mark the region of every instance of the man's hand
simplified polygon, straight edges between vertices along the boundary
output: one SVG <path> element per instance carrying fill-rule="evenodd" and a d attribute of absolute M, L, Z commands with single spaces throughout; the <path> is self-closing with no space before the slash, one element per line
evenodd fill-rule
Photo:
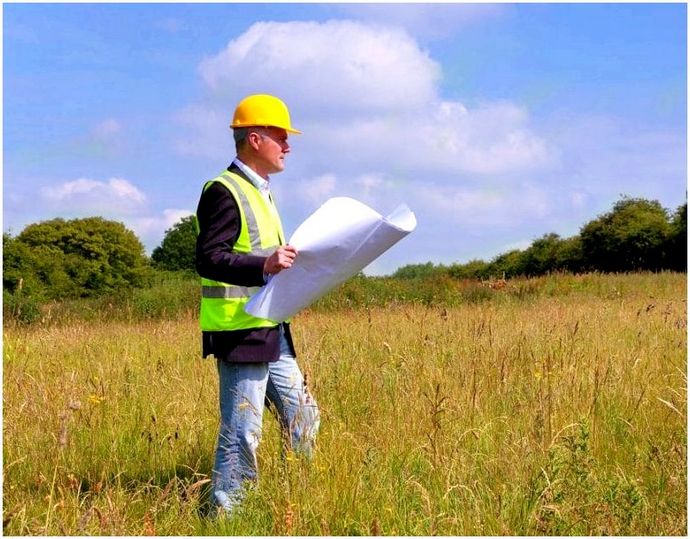
<path fill-rule="evenodd" d="M 283 270 L 291 267 L 298 253 L 294 247 L 290 245 L 277 247 L 276 251 L 267 258 L 264 264 L 264 274 L 276 274 Z"/>

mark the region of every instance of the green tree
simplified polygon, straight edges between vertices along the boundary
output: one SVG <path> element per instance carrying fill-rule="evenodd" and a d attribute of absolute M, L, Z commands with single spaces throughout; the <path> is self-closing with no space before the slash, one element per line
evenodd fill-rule
<path fill-rule="evenodd" d="M 575 273 L 583 271 L 583 258 L 581 238 L 578 235 L 562 240 L 557 256 L 557 268 Z"/>
<path fill-rule="evenodd" d="M 667 252 L 669 269 L 673 269 L 679 271 L 687 271 L 687 202 L 677 209 L 673 216 L 670 224 L 671 230 L 669 238 Z"/>
<path fill-rule="evenodd" d="M 565 239 L 554 233 L 549 233 L 533 241 L 529 248 L 522 253 L 522 269 L 526 275 L 540 275 L 555 271 L 567 271 L 576 272 L 581 270 L 581 246 L 579 236 Z"/>
<path fill-rule="evenodd" d="M 29 323 L 41 318 L 40 301 L 44 299 L 45 288 L 35 271 L 34 252 L 27 246 L 9 234 L 3 233 L 3 312 L 6 319 L 11 319 Z"/>
<path fill-rule="evenodd" d="M 522 256 L 523 266 L 523 270 L 526 275 L 541 275 L 554 270 L 558 269 L 559 257 L 559 252 L 563 241 L 558 234 L 553 233 L 549 233 L 533 241 L 529 248 L 525 250 Z"/>
<path fill-rule="evenodd" d="M 40 283 L 37 277 L 31 262 L 31 249 L 19 241 L 14 237 L 7 233 L 3 233 L 3 291 L 13 292 L 21 288 L 25 289 L 40 287 Z"/>
<path fill-rule="evenodd" d="M 423 278 L 438 274 L 442 271 L 442 266 L 436 266 L 431 262 L 420 264 L 408 264 L 397 269 L 392 276 L 396 278 L 407 279 Z"/>
<path fill-rule="evenodd" d="M 524 251 L 517 249 L 515 249 L 499 255 L 492 260 L 489 265 L 489 275 L 493 277 L 502 277 L 505 273 L 505 277 L 513 277 L 525 274 L 525 262 Z"/>
<path fill-rule="evenodd" d="M 590 269 L 612 272 L 618 271 L 657 270 L 665 268 L 667 243 L 671 230 L 666 210 L 656 201 L 633 198 L 624 198 L 615 204 L 612 211 L 586 224 L 582 229 L 580 235 L 585 263 Z"/>
<path fill-rule="evenodd" d="M 191 215 L 182 219 L 165 232 L 164 238 L 160 246 L 156 247 L 152 253 L 152 260 L 156 268 L 174 271 L 177 270 L 195 270 L 195 257 L 196 233 L 195 216 Z"/>
<path fill-rule="evenodd" d="M 23 260 L 23 267 L 31 270 L 44 287 L 46 297 L 53 298 L 88 296 L 129 286 L 140 286 L 146 278 L 149 266 L 143 246 L 134 233 L 118 222 L 106 220 L 99 216 L 81 219 L 65 220 L 60 218 L 29 225 L 15 238 L 22 246 L 13 246 L 14 250 Z"/>
<path fill-rule="evenodd" d="M 489 263 L 478 259 L 474 259 L 464 264 L 452 264 L 448 269 L 448 274 L 455 279 L 482 279 L 490 277 L 489 267 Z"/>

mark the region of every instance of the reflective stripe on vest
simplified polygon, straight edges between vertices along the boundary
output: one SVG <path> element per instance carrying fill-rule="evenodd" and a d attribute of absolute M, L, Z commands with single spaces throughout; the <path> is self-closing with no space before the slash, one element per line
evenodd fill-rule
<path fill-rule="evenodd" d="M 258 287 L 227 286 L 212 286 L 202 285 L 202 297 L 207 298 L 239 298 L 250 297 L 261 289 Z"/>
<path fill-rule="evenodd" d="M 228 189 L 237 203 L 240 216 L 240 234 L 232 249 L 233 253 L 268 257 L 283 241 L 282 227 L 276 210 L 250 182 L 233 173 L 226 171 L 220 176 L 210 181 L 204 186 L 204 190 L 217 181 Z M 261 287 L 245 287 L 201 278 L 202 292 L 200 323 L 202 331 L 221 331 L 275 326 L 276 322 L 251 316 L 244 311 L 244 307 L 251 296 L 258 291 Z"/>

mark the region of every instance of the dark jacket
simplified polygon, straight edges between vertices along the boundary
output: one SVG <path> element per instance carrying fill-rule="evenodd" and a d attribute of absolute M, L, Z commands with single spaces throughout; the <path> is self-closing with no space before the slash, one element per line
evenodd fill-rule
<path fill-rule="evenodd" d="M 196 245 L 196 269 L 201 277 L 241 286 L 262 286 L 264 282 L 263 268 L 266 257 L 233 253 L 232 249 L 239 236 L 241 224 L 238 204 L 229 190 L 216 181 L 201 194 L 196 214 L 200 229 Z M 280 352 L 279 327 L 229 331 L 202 331 L 202 352 L 204 358 L 212 354 L 217 358 L 232 362 L 269 362 L 278 360 Z M 293 354 L 296 356 L 288 323 L 282 323 L 286 338 Z M 249 181 L 243 172 L 236 165 L 231 165 L 228 170 Z"/>

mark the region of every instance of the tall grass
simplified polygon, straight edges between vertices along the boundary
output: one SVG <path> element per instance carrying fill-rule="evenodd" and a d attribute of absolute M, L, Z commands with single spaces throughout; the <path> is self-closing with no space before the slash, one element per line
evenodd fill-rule
<path fill-rule="evenodd" d="M 429 291 L 429 301 L 379 300 L 340 292 L 342 301 L 327 298 L 297 316 L 293 324 L 299 357 L 322 410 L 322 425 L 313 462 L 281 456 L 278 424 L 267 413 L 260 453 L 260 480 L 236 518 L 220 522 L 206 518 L 206 498 L 217 429 L 217 379 L 214 362 L 199 360 L 200 341 L 194 312 L 183 312 L 169 320 L 141 319 L 103 323 L 83 321 L 5 328 L 3 393 L 4 527 L 5 534 L 115 535 L 164 534 L 187 535 L 686 535 L 687 455 L 686 275 L 675 274 L 557 276 L 511 283 L 501 290 L 469 293 L 470 286 Z"/>

